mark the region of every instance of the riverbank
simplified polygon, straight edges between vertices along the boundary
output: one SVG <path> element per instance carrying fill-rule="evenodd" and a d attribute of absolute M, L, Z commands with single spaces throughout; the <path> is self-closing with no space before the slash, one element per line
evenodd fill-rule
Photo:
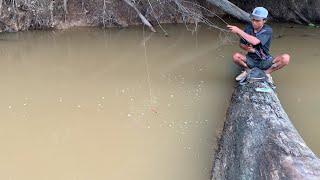
<path fill-rule="evenodd" d="M 150 1 L 144 0 L 137 2 L 113 0 L 92 1 L 86 0 L 46 0 L 42 1 L 36 0 L 29 0 L 25 1 L 19 0 L 12 1 L 0 0 L 0 32 L 13 32 L 38 29 L 42 30 L 47 29 L 67 29 L 73 27 L 81 27 L 86 26 L 107 28 L 108 27 L 127 27 L 131 25 L 139 25 L 144 24 L 149 26 L 153 32 L 153 26 L 160 31 L 165 31 L 160 24 L 177 23 L 204 23 L 209 24 L 208 19 L 219 16 L 226 19 L 227 14 L 217 7 L 206 1 L 195 0 L 185 1 L 175 1 L 171 0 L 155 1 Z M 293 10 L 290 8 L 296 4 L 284 3 L 280 8 L 274 8 L 272 3 L 267 3 L 263 4 L 266 8 L 270 9 L 270 20 L 275 21 L 300 23 L 301 24 L 315 24 L 320 21 L 320 15 L 318 11 L 314 11 L 320 4 L 314 3 L 313 7 L 305 7 L 306 2 L 299 2 L 302 6 Z M 257 3 L 252 1 L 249 6 L 234 0 L 232 2 L 249 13 Z"/>

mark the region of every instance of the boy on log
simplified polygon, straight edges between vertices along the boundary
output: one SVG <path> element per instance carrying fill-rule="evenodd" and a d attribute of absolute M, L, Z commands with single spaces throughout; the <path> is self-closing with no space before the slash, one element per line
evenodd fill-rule
<path fill-rule="evenodd" d="M 272 78 L 270 74 L 275 71 L 280 69 L 289 64 L 290 57 L 288 54 L 284 54 L 277 56 L 274 58 L 270 55 L 269 51 L 271 43 L 272 37 L 272 28 L 265 24 L 268 16 L 268 10 L 263 7 L 256 7 L 250 15 L 251 23 L 245 26 L 244 30 L 242 30 L 236 26 L 229 25 L 227 26 L 231 32 L 237 34 L 240 38 L 240 47 L 247 52 L 246 56 L 241 53 L 234 53 L 233 58 L 234 63 L 245 69 L 242 73 L 236 77 L 236 81 L 240 81 L 245 78 L 246 78 L 248 70 L 255 67 L 265 71 L 268 78 L 268 82 L 273 83 Z"/>

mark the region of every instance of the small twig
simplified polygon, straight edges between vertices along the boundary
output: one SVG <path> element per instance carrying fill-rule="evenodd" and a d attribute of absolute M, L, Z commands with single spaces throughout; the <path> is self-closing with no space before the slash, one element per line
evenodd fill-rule
<path fill-rule="evenodd" d="M 104 0 L 103 9 L 103 23 L 104 29 L 106 26 L 105 22 L 106 8 L 106 0 Z"/>

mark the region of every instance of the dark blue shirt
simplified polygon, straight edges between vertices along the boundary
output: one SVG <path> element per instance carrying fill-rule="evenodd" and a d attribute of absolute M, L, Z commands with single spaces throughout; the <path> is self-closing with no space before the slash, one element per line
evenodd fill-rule
<path fill-rule="evenodd" d="M 264 25 L 260 31 L 256 33 L 254 31 L 252 24 L 247 24 L 244 29 L 244 32 L 253 36 L 254 36 L 260 40 L 260 43 L 256 45 L 252 46 L 257 50 L 257 53 L 253 53 L 249 52 L 247 55 L 255 59 L 259 59 L 263 58 L 260 56 L 270 56 L 269 52 L 271 44 L 272 36 L 272 29 L 270 26 L 266 25 Z M 240 43 L 243 44 L 247 45 L 249 44 L 245 39 L 241 38 Z"/>

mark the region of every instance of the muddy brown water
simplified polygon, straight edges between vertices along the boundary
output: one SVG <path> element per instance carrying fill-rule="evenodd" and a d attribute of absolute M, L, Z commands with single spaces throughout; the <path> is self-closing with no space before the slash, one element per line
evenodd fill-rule
<path fill-rule="evenodd" d="M 0 38 L 0 80 L 1 84 L 0 103 L 0 139 L 1 143 L 0 164 L 0 179 L 15 180 L 103 180 L 107 179 L 156 180 L 209 180 L 216 135 L 223 123 L 234 83 L 233 79 L 239 69 L 231 62 L 231 54 L 238 50 L 237 43 L 230 43 L 230 38 L 226 38 L 217 31 L 211 31 L 202 26 L 196 34 L 191 32 L 181 25 L 169 25 L 165 27 L 171 36 L 165 38 L 161 33 L 151 34 L 148 30 L 143 31 L 142 27 L 133 27 L 126 29 L 76 29 L 64 31 L 34 31 L 11 34 L 2 34 Z M 278 87 L 278 93 L 284 107 L 295 126 L 315 153 L 320 155 L 319 130 L 319 80 L 320 34 L 318 29 L 312 29 L 300 26 L 293 28 L 286 24 L 274 24 L 275 38 L 272 45 L 272 52 L 276 54 L 286 52 L 292 55 L 291 65 L 273 75 Z"/>

